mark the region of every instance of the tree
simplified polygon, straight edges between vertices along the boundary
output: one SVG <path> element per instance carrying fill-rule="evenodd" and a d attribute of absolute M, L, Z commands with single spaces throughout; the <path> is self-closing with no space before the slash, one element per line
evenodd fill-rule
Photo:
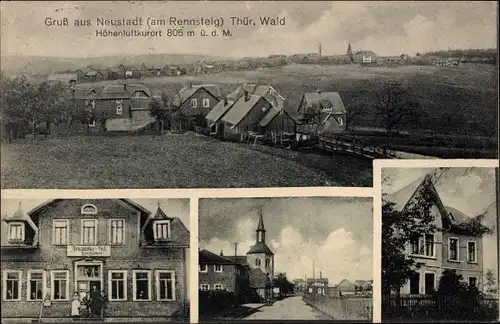
<path fill-rule="evenodd" d="M 485 282 L 484 284 L 485 288 L 485 292 L 492 295 L 496 295 L 498 290 L 496 276 L 493 271 L 494 270 L 489 269 L 486 271 L 485 278 Z"/>
<path fill-rule="evenodd" d="M 405 249 L 409 243 L 427 233 L 434 233 L 437 229 L 430 211 L 436 200 L 436 196 L 432 188 L 432 183 L 430 177 L 427 177 L 420 189 L 415 195 L 413 199 L 401 210 L 397 208 L 395 203 L 388 200 L 387 195 L 383 195 L 382 202 L 382 288 L 384 292 L 388 293 L 392 291 L 398 293 L 400 289 L 407 281 L 415 270 L 416 262 L 405 253 Z"/>
<path fill-rule="evenodd" d="M 285 273 L 278 273 L 276 277 L 273 281 L 273 286 L 280 289 L 279 290 L 281 295 L 285 295 L 291 293 L 293 290 L 294 284 L 288 281 L 288 280 Z"/>
<path fill-rule="evenodd" d="M 163 134 L 164 125 L 166 121 L 170 122 L 171 113 L 169 107 L 169 100 L 168 95 L 162 91 L 161 98 L 154 98 L 149 102 L 150 115 L 155 118 L 158 123 L 160 133 Z"/>
<path fill-rule="evenodd" d="M 411 121 L 413 125 L 416 118 L 418 121 L 418 114 L 420 105 L 409 89 L 397 81 L 391 81 L 376 92 L 376 99 L 372 106 L 373 106 L 375 114 L 382 124 L 386 131 L 387 146 L 389 144 L 394 131 L 403 126 L 406 122 Z"/>
<path fill-rule="evenodd" d="M 441 275 L 438 286 L 437 293 L 440 295 L 450 295 L 467 292 L 471 289 L 463 280 L 463 276 L 461 274 L 457 274 L 454 269 L 445 269 Z"/>

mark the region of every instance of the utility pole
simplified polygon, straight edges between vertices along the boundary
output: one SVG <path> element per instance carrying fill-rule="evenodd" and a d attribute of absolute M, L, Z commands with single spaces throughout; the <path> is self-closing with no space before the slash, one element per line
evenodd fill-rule
<path fill-rule="evenodd" d="M 234 290 L 235 302 L 235 306 L 237 305 L 238 297 L 239 292 L 237 292 L 237 283 L 238 273 L 237 254 L 237 242 L 235 242 L 234 245 L 234 264 L 235 268 L 234 271 L 235 275 L 234 280 Z"/>
<path fill-rule="evenodd" d="M 498 289 L 498 286 L 500 282 L 500 180 L 500 171 L 499 167 L 496 167 L 495 170 L 496 193 L 496 205 L 497 209 L 496 218 L 497 243 L 497 260 L 498 264 L 497 271 L 497 297 L 499 297 L 500 299 L 500 293 Z M 496 322 L 500 322 L 500 308 L 499 306 L 498 313 L 498 321 Z"/>

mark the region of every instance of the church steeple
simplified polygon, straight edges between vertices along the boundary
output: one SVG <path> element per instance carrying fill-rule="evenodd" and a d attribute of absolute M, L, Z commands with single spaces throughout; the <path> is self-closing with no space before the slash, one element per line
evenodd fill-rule
<path fill-rule="evenodd" d="M 265 243 L 265 230 L 263 221 L 262 210 L 259 210 L 259 219 L 258 226 L 256 230 L 256 242 L 259 243 Z"/>

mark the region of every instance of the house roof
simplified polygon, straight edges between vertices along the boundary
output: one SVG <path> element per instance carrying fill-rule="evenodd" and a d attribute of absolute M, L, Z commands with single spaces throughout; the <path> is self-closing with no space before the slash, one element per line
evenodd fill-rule
<path fill-rule="evenodd" d="M 366 50 L 362 50 L 357 52 L 356 51 L 355 55 L 359 55 L 372 56 L 376 56 L 376 54 L 372 51 Z"/>
<path fill-rule="evenodd" d="M 186 86 L 179 90 L 178 95 L 176 99 L 178 101 L 176 105 L 181 105 L 187 100 L 193 96 L 198 90 L 203 89 L 204 89 L 214 97 L 219 100 L 221 96 L 221 92 L 218 86 L 214 84 L 203 84 L 201 85 L 196 85 Z"/>
<path fill-rule="evenodd" d="M 335 287 L 338 288 L 342 286 L 343 287 L 348 287 L 354 289 L 354 284 L 349 281 L 350 280 L 344 279 L 342 281 L 338 283 Z"/>
<path fill-rule="evenodd" d="M 245 256 L 223 256 L 226 258 L 241 265 L 248 265 L 247 261 L 247 257 Z"/>
<path fill-rule="evenodd" d="M 261 127 L 265 127 L 279 114 L 281 110 L 276 107 L 272 106 L 271 108 L 261 121 L 259 122 L 259 126 Z"/>
<path fill-rule="evenodd" d="M 226 113 L 222 118 L 222 120 L 229 123 L 233 125 L 237 125 L 250 111 L 263 97 L 253 94 L 249 94 L 248 100 L 245 100 L 245 96 L 241 96 L 234 104 Z"/>
<path fill-rule="evenodd" d="M 218 102 L 209 112 L 206 116 L 205 118 L 209 121 L 213 123 L 217 122 L 220 118 L 222 118 L 227 111 L 232 107 L 235 102 L 235 100 L 229 99 L 227 100 L 227 104 L 226 104 L 224 99 Z"/>
<path fill-rule="evenodd" d="M 115 84 L 109 85 L 103 89 L 99 95 L 99 99 L 103 99 L 126 98 L 130 98 L 135 92 L 140 91 L 144 92 L 147 96 L 151 96 L 151 92 L 146 86 L 142 84 L 127 83 L 125 84 Z"/>
<path fill-rule="evenodd" d="M 89 99 L 93 97 L 92 94 L 92 93 L 96 94 L 98 92 L 94 89 L 87 89 L 75 88 L 74 91 L 74 98 L 77 99 Z"/>
<path fill-rule="evenodd" d="M 235 265 L 235 264 L 234 260 L 232 260 L 223 256 L 218 255 L 209 251 L 205 249 L 199 251 L 199 263 L 204 264 L 220 264 L 231 265 Z"/>
<path fill-rule="evenodd" d="M 76 73 L 60 73 L 56 74 L 50 74 L 47 78 L 48 81 L 62 81 L 67 82 L 74 81 L 78 80 L 78 77 Z"/>
<path fill-rule="evenodd" d="M 275 88 L 271 85 L 261 85 L 254 83 L 246 83 L 233 90 L 228 96 L 228 98 L 231 98 L 235 100 L 241 97 L 244 93 L 244 91 L 248 91 L 250 95 L 251 94 L 254 94 L 260 96 L 265 96 L 270 92 L 284 100 L 285 98 L 279 94 Z"/>
<path fill-rule="evenodd" d="M 319 109 L 326 109 L 331 110 L 332 113 L 340 113 L 345 114 L 346 110 L 343 102 L 339 93 L 337 92 L 313 92 L 309 93 L 303 93 L 303 99 L 305 102 L 306 107 L 311 108 L 316 110 Z"/>
<path fill-rule="evenodd" d="M 333 114 L 329 114 L 322 122 L 322 128 L 321 128 L 319 133 L 322 134 L 336 134 L 340 133 L 344 130 L 344 126 L 340 125 L 338 121 Z"/>
<path fill-rule="evenodd" d="M 251 246 L 249 252 L 248 250 L 247 254 L 254 254 L 263 253 L 271 255 L 275 255 L 274 254 L 267 245 L 263 242 L 257 242 L 255 245 Z"/>

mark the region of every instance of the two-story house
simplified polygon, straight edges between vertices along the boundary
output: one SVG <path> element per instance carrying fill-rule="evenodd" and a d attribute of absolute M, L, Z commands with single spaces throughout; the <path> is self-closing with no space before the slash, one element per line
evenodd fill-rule
<path fill-rule="evenodd" d="M 328 282 L 329 282 L 328 278 L 323 278 L 320 274 L 320 278 L 306 278 L 306 294 L 311 295 L 324 295 L 327 293 L 328 287 Z"/>
<path fill-rule="evenodd" d="M 443 204 L 430 176 L 426 175 L 423 179 L 419 179 L 398 191 L 387 196 L 388 200 L 395 203 L 395 208 L 402 210 L 419 197 L 419 193 L 423 190 L 424 186 L 430 189 L 432 193 L 433 202 L 430 212 L 434 220 L 434 224 L 438 230 L 433 233 L 424 235 L 415 239 L 407 246 L 406 253 L 416 261 L 417 268 L 409 280 L 401 290 L 401 294 L 429 294 L 436 290 L 442 273 L 444 269 L 451 269 L 464 278 L 469 285 L 482 289 L 483 267 L 483 250 L 482 237 L 470 231 L 465 225 L 473 221 L 473 218 L 468 216 L 454 208 Z"/>
<path fill-rule="evenodd" d="M 265 241 L 265 230 L 262 216 L 262 212 L 259 217 L 259 222 L 256 231 L 256 243 L 251 247 L 245 256 L 220 256 L 205 250 L 200 252 L 199 270 L 200 274 L 200 290 L 221 289 L 225 289 L 229 291 L 234 291 L 234 280 L 232 276 L 235 272 L 230 269 L 236 269 L 238 275 L 234 274 L 234 278 L 240 278 L 235 287 L 240 287 L 245 288 L 247 283 L 250 288 L 262 298 L 266 298 L 266 294 L 272 286 L 272 278 L 274 278 L 274 254 L 267 245 Z M 228 276 L 224 275 L 223 268 L 228 268 Z M 213 266 L 213 274 L 208 270 Z"/>
<path fill-rule="evenodd" d="M 192 129 L 196 126 L 205 127 L 205 117 L 215 106 L 221 97 L 221 92 L 217 85 L 211 84 L 194 85 L 189 82 L 186 86 L 179 90 L 173 101 L 174 108 L 181 112 L 185 119 L 180 126 L 183 129 Z"/>
<path fill-rule="evenodd" d="M 304 139 L 325 134 L 335 134 L 343 132 L 346 127 L 346 110 L 339 92 L 326 92 L 318 90 L 317 92 L 308 93 L 304 93 L 301 100 L 297 111 L 299 116 L 300 125 L 297 126 L 297 140 Z"/>
<path fill-rule="evenodd" d="M 189 232 L 179 218 L 167 216 L 160 207 L 153 213 L 133 201 L 126 199 L 55 199 L 38 206 L 25 214 L 20 207 L 17 212 L 4 218 L 6 233 L 2 233 L 1 273 L 2 277 L 2 318 L 38 318 L 42 310 L 42 318 L 70 318 L 72 298 L 76 295 L 81 298 L 91 290 L 107 291 L 110 306 L 107 316 L 115 318 L 137 318 L 154 316 L 166 320 L 178 316 L 185 317 L 188 313 L 186 283 L 186 266 Z"/>

